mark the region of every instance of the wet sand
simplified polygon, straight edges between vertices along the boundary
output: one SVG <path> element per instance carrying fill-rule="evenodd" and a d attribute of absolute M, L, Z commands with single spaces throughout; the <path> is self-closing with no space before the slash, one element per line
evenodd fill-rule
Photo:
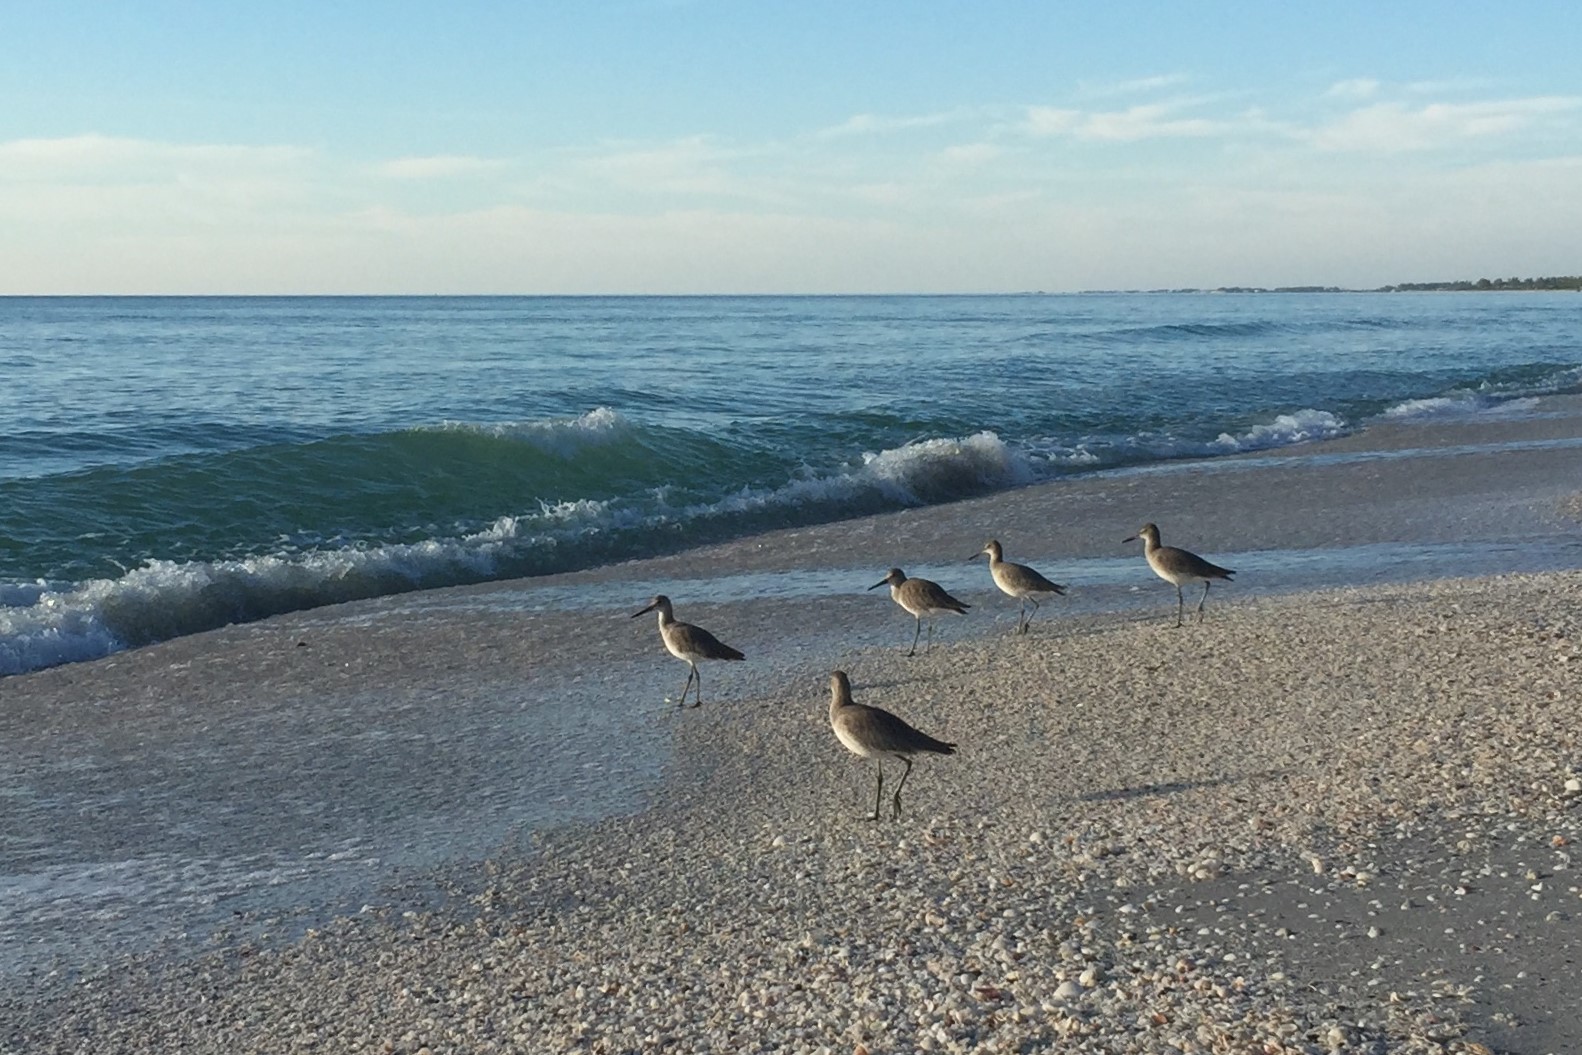
<path fill-rule="evenodd" d="M 0 682 L 1 787 L 7 812 L 0 1051 L 341 1050 L 827 1050 L 1324 1051 L 1569 1051 L 1582 1045 L 1571 962 L 1582 944 L 1569 861 L 1577 832 L 1578 586 L 1581 563 L 1577 401 L 1556 398 L 1539 418 L 1386 427 L 1327 445 L 1056 484 L 538 580 L 427 593 L 310 612 Z M 894 710 L 962 752 L 917 763 L 902 823 L 871 824 L 872 767 L 845 753 L 827 729 L 825 679 L 834 665 L 851 671 L 858 700 Z M 1173 630 L 1174 592 L 1118 541 L 1145 521 L 1242 575 L 1210 593 L 1206 622 Z M 662 589 L 693 620 L 749 654 L 749 663 L 705 666 L 702 710 L 671 713 L 686 668 L 662 652 L 651 618 L 625 618 Z M 964 559 L 990 537 L 1073 589 L 1017 639 L 1014 605 Z M 975 610 L 939 626 L 932 653 L 907 660 L 912 621 L 870 585 L 893 563 L 940 580 Z"/>

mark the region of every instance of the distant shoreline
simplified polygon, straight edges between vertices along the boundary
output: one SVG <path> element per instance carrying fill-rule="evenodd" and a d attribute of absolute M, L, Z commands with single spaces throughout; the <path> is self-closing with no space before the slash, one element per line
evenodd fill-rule
<path fill-rule="evenodd" d="M 1299 293 L 1485 292 L 1582 291 L 1582 276 L 1553 276 L 1555 277 L 1462 280 L 1431 282 L 1400 283 L 1368 288 L 1310 285 L 1269 287 L 1257 286 L 1185 287 L 1172 288 L 1113 290 L 1092 289 L 1079 292 L 1087 294 L 1112 293 L 1144 294 Z"/>

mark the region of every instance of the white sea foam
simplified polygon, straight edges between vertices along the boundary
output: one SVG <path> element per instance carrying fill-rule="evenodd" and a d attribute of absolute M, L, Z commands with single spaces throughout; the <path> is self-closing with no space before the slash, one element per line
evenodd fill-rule
<path fill-rule="evenodd" d="M 673 512 L 648 510 L 618 503 L 584 499 L 557 503 L 543 502 L 537 512 L 501 517 L 479 531 L 409 543 L 342 547 L 220 561 L 151 561 L 116 578 L 101 578 L 74 584 L 24 583 L 0 586 L 0 676 L 103 657 L 126 648 L 276 614 L 425 587 L 491 579 L 512 556 L 550 549 L 590 532 L 639 528 L 677 518 Z"/>
<path fill-rule="evenodd" d="M 15 674 L 100 657 L 125 647 L 122 641 L 105 625 L 98 602 L 104 593 L 101 581 L 62 591 L 44 588 L 30 603 L 0 607 L 0 675 Z"/>
<path fill-rule="evenodd" d="M 773 489 L 745 489 L 716 503 L 689 506 L 680 512 L 687 517 L 753 512 L 771 508 L 879 499 L 892 504 L 920 505 L 1030 482 L 1036 477 L 1027 457 L 1004 444 L 994 432 L 984 431 L 967 437 L 922 440 L 877 452 L 865 452 L 860 460 L 826 473 L 812 472 Z"/>
<path fill-rule="evenodd" d="M 1468 393 L 1463 395 L 1407 400 L 1385 410 L 1379 417 L 1393 421 L 1407 421 L 1445 419 L 1457 419 L 1486 414 L 1505 415 L 1519 415 L 1533 410 L 1540 402 L 1536 397 L 1530 397 L 1496 401 L 1478 394 Z"/>
<path fill-rule="evenodd" d="M 65 587 L 41 589 L 31 601 L 0 608 L 0 674 L 14 674 L 108 655 L 127 647 L 322 604 L 381 595 L 430 580 L 488 577 L 494 569 L 497 555 L 515 536 L 496 525 L 489 530 L 458 538 L 362 548 L 345 548 L 213 562 L 152 561 L 115 579 L 96 579 Z"/>
<path fill-rule="evenodd" d="M 1348 430 L 1345 421 L 1331 412 L 1309 408 L 1278 416 L 1271 422 L 1257 425 L 1240 434 L 1222 433 L 1218 438 L 1207 445 L 1207 453 L 1227 453 L 1260 450 L 1331 438 L 1344 434 Z"/>
<path fill-rule="evenodd" d="M 540 502 L 540 509 L 533 522 L 557 526 L 582 528 L 589 527 L 629 526 L 641 517 L 636 511 L 619 506 L 616 502 L 587 499 L 577 499 L 558 502 Z M 497 525 L 508 520 L 515 525 L 524 518 L 508 517 L 502 519 Z"/>
<path fill-rule="evenodd" d="M 543 452 L 570 460 L 587 449 L 613 443 L 632 435 L 636 429 L 631 421 L 612 408 L 601 406 L 574 418 L 483 424 L 447 421 L 436 427 L 443 431 L 470 432 L 529 443 Z"/>
<path fill-rule="evenodd" d="M 1085 443 L 1069 447 L 1063 446 L 1046 452 L 1042 455 L 1048 464 L 1059 467 L 1080 469 L 1095 467 L 1103 464 L 1103 458 Z"/>
<path fill-rule="evenodd" d="M 898 448 L 863 455 L 861 470 L 854 474 L 859 480 L 877 487 L 886 496 L 896 501 L 911 504 L 1031 482 L 1034 473 L 1025 458 L 1009 447 L 993 432 L 983 431 L 961 439 L 932 439 L 910 443 Z"/>

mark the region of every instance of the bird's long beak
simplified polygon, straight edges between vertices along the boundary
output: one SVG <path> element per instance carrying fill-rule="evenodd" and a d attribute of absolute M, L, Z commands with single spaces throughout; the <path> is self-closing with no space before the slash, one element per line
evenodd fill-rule
<path fill-rule="evenodd" d="M 1123 544 L 1135 541 L 1139 538 L 1139 536 L 1133 535 L 1122 540 Z"/>
<path fill-rule="evenodd" d="M 636 618 L 658 607 L 655 603 L 651 603 L 632 615 L 631 618 Z"/>
<path fill-rule="evenodd" d="M 884 586 L 888 584 L 888 578 L 879 582 L 868 588 L 870 591 L 879 587 Z"/>
<path fill-rule="evenodd" d="M 964 562 L 972 562 L 979 556 L 983 556 L 986 551 L 981 550 L 967 557 Z"/>

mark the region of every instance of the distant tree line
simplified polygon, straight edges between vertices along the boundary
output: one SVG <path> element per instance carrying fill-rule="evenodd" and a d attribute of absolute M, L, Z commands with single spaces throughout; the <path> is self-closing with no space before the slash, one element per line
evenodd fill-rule
<path fill-rule="evenodd" d="M 1393 284 L 1370 289 L 1315 285 L 1269 287 L 1253 286 L 1224 286 L 1207 289 L 1199 287 L 1187 287 L 1121 290 L 1097 289 L 1080 291 L 1084 293 L 1172 293 L 1177 294 L 1226 293 L 1335 293 L 1425 291 L 1496 291 L 1507 290 L 1548 291 L 1553 290 L 1582 291 L 1582 276 L 1554 276 L 1531 278 L 1505 278 Z"/>
<path fill-rule="evenodd" d="M 1582 290 L 1582 276 L 1556 276 L 1535 278 L 1502 278 L 1420 283 L 1404 283 L 1379 287 L 1380 292 L 1413 291 L 1473 291 L 1506 290 Z"/>

